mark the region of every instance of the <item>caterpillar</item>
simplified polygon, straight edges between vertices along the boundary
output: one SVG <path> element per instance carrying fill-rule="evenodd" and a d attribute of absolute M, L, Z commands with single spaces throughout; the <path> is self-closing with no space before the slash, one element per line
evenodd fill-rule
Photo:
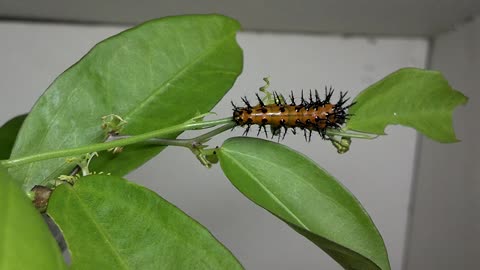
<path fill-rule="evenodd" d="M 353 104 L 345 105 L 350 98 L 346 98 L 347 93 L 340 92 L 340 97 L 336 104 L 332 104 L 330 101 L 333 95 L 334 91 L 331 87 L 329 89 L 325 88 L 325 96 L 322 101 L 316 89 L 313 95 L 311 89 L 308 100 L 305 99 L 302 90 L 300 103 L 296 104 L 292 91 L 290 95 L 291 104 L 287 104 L 283 96 L 273 91 L 273 104 L 265 104 L 257 93 L 258 105 L 252 106 L 246 97 L 241 98 L 246 107 L 238 107 L 232 101 L 233 109 L 233 120 L 237 126 L 247 127 L 243 135 L 247 135 L 252 125 L 259 125 L 257 137 L 263 129 L 268 138 L 266 126 L 270 125 L 272 132 L 272 138 L 276 135 L 281 136 L 282 128 L 284 129 L 282 140 L 287 132 L 288 128 L 291 128 L 293 134 L 296 134 L 296 128 L 303 130 L 306 141 L 311 141 L 312 131 L 317 131 L 324 140 L 326 136 L 327 129 L 340 129 L 343 124 L 348 120 L 351 115 L 346 112 Z"/>

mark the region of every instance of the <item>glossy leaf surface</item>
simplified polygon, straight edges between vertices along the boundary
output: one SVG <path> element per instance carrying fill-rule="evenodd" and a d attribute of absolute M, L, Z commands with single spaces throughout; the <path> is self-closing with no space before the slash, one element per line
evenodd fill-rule
<path fill-rule="evenodd" d="M 21 131 L 12 153 L 12 157 L 20 157 L 53 150 L 69 148 L 101 142 L 105 140 L 101 117 L 112 114 L 120 115 L 128 122 L 122 132 L 124 134 L 138 134 L 182 123 L 200 113 L 206 113 L 216 104 L 231 87 L 242 70 L 242 52 L 235 39 L 236 33 L 240 27 L 237 21 L 230 18 L 218 15 L 193 15 L 187 16 L 171 17 L 150 21 L 116 35 L 98 44 L 76 64 L 60 75 L 37 102 L 27 118 Z M 126 147 L 120 156 L 102 152 L 92 166 L 92 170 L 122 175 L 141 165 L 164 148 L 140 145 Z M 67 173 L 73 168 L 74 164 L 67 163 L 64 158 L 34 163 L 9 170 L 15 177 L 23 182 L 24 189 L 28 190 L 34 185 Z M 179 134 L 171 134 L 172 139 Z"/>
<path fill-rule="evenodd" d="M 71 254 L 72 264 L 72 269 L 242 269 L 240 265 L 230 252 L 220 243 L 201 225 L 174 206 L 153 192 L 116 176 L 93 175 L 80 179 L 74 186 L 68 185 L 62 185 L 53 192 L 48 208 L 48 213 L 59 226 L 63 232 Z"/>
<path fill-rule="evenodd" d="M 442 74 L 438 72 L 413 68 L 403 68 L 389 75 L 360 93 L 355 99 L 356 104 L 348 111 L 353 115 L 345 127 L 352 130 L 382 135 L 386 126 L 398 124 L 412 127 L 428 137 L 439 142 L 448 143 L 457 141 L 452 124 L 452 112 L 458 106 L 466 103 L 468 99 L 461 93 L 451 88 Z"/>
<path fill-rule="evenodd" d="M 2 216 L 0 219 L 0 269 L 5 270 L 48 269 L 54 270 L 67 268 L 62 255 L 56 242 L 43 219 L 39 213 L 33 206 L 32 202 L 27 198 L 21 189 L 19 183 L 15 181 L 7 174 L 7 170 L 0 165 L 0 189 L 2 193 L 0 197 L 0 205 L 2 205 Z"/>
<path fill-rule="evenodd" d="M 390 269 L 389 262 L 383 240 L 372 221 L 355 197 L 332 176 L 327 173 L 310 159 L 283 145 L 255 138 L 240 137 L 227 139 L 218 152 L 221 166 L 226 175 L 239 191 L 251 200 L 283 220 L 297 231 L 324 250 L 346 269 L 380 269 L 385 270 Z"/>
<path fill-rule="evenodd" d="M 20 115 L 13 118 L 8 121 L 0 127 L 0 160 L 9 158 L 16 138 L 20 128 L 24 120 L 27 115 Z"/>

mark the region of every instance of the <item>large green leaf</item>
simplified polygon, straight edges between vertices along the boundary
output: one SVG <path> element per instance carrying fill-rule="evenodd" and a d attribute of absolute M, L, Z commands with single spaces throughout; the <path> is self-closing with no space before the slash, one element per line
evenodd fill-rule
<path fill-rule="evenodd" d="M 69 185 L 63 185 L 57 188 L 53 193 L 48 206 L 48 213 L 62 230 L 71 254 L 72 264 L 72 269 L 242 269 L 242 267 L 229 251 L 223 246 L 202 226 L 194 220 L 153 192 L 143 187 L 130 183 L 119 177 L 115 176 L 94 175 L 80 179 L 73 187 Z"/>
<path fill-rule="evenodd" d="M 2 193 L 0 197 L 0 204 L 2 207 L 2 216 L 0 219 L 0 270 L 51 269 L 51 270 L 62 269 L 66 269 L 66 265 L 56 242 L 50 232 L 46 224 L 38 212 L 33 206 L 31 201 L 27 198 L 20 188 L 19 183 L 15 181 L 7 174 L 7 170 L 0 165 L 0 189 Z"/>
<path fill-rule="evenodd" d="M 334 259 L 346 269 L 379 269 L 386 270 L 390 269 L 387 253 L 383 240 L 369 216 L 352 194 L 333 177 L 308 158 L 285 146 L 272 142 L 253 138 L 241 137 L 228 139 L 221 147 L 219 153 L 219 158 L 222 169 L 231 182 L 249 199 L 274 214 L 328 253 Z"/>
<path fill-rule="evenodd" d="M 27 115 L 26 114 L 20 115 L 13 118 L 8 121 L 2 126 L 0 128 L 0 160 L 9 158 L 16 138 L 19 130 L 24 120 Z"/>
<path fill-rule="evenodd" d="M 347 122 L 346 128 L 357 131 L 383 135 L 386 125 L 399 124 L 414 128 L 428 137 L 439 142 L 447 143 L 457 141 L 452 124 L 452 114 L 455 107 L 466 103 L 468 99 L 461 93 L 451 88 L 440 72 L 411 68 L 403 68 L 389 75 L 360 93 L 355 99 L 356 104 L 348 112 L 354 116 Z"/>
<path fill-rule="evenodd" d="M 219 15 L 193 15 L 189 16 L 169 17 L 145 23 L 114 36 L 98 44 L 76 64 L 60 75 L 37 102 L 27 118 L 20 132 L 12 153 L 12 158 L 20 157 L 42 152 L 85 145 L 103 141 L 105 137 L 101 128 L 101 117 L 114 113 L 124 118 L 128 123 L 124 130 L 123 134 L 137 134 L 181 123 L 200 113 L 208 112 L 223 96 L 231 87 L 242 69 L 242 52 L 234 38 L 240 26 L 235 20 Z M 96 170 L 122 175 L 139 166 L 165 147 L 127 146 L 125 151 L 118 155 L 103 153 L 92 167 Z M 67 172 L 72 168 L 73 164 L 66 163 L 64 159 L 55 159 L 10 169 L 11 174 L 23 182 L 24 189 L 28 190 L 34 185 Z M 179 134 L 171 134 L 172 139 Z"/>

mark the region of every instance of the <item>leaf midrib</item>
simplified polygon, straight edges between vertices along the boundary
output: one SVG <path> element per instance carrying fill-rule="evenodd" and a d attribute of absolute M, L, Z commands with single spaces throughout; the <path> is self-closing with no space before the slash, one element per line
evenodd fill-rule
<path fill-rule="evenodd" d="M 288 207 L 284 204 L 274 195 L 265 188 L 257 178 L 252 175 L 242 164 L 236 161 L 237 160 L 231 157 L 233 156 L 228 154 L 228 151 L 223 150 L 224 155 L 229 156 L 234 163 L 238 166 L 246 171 L 249 176 L 253 179 L 269 194 L 273 196 L 275 201 L 279 202 L 280 205 L 286 210 L 308 231 L 331 242 L 343 247 L 357 254 L 361 257 L 372 262 L 380 268 L 380 266 L 370 257 L 365 254 L 335 241 L 324 235 L 318 234 L 310 229 L 304 224 L 301 222 L 300 218 L 291 212 Z M 348 208 L 342 207 L 334 200 L 328 196 L 321 196 L 330 201 L 340 209 L 344 209 L 351 215 L 355 216 Z M 250 158 L 260 160 L 267 163 L 272 165 L 276 165 L 276 164 L 252 156 L 237 152 L 236 154 L 247 156 Z M 319 190 L 310 183 L 301 178 L 299 178 L 303 180 L 302 181 L 316 190 Z M 374 254 L 367 255 L 375 258 L 378 256 Z M 322 195 L 324 193 L 318 192 Z"/>
<path fill-rule="evenodd" d="M 366 122 L 369 126 L 381 124 L 385 126 L 392 125 L 405 125 L 410 126 L 415 128 L 419 125 L 418 122 L 432 119 L 436 116 L 442 115 L 442 117 L 448 117 L 452 115 L 448 112 L 443 110 L 435 111 L 428 110 L 426 111 L 411 113 L 404 113 L 400 116 L 393 116 L 389 114 L 385 116 L 378 116 L 378 114 L 374 113 L 365 118 L 363 118 L 360 120 L 354 120 L 347 123 L 347 127 L 354 129 L 357 124 L 365 125 Z M 430 123 L 435 121 L 429 121 Z"/>
<path fill-rule="evenodd" d="M 307 185 L 311 187 L 312 189 L 316 190 L 321 194 L 323 198 L 325 198 L 334 204 L 337 208 L 341 209 L 345 209 L 346 212 L 355 217 L 356 215 L 349 210 L 349 209 L 344 207 L 337 202 L 337 201 L 333 199 L 329 196 L 326 196 L 325 193 L 323 193 L 315 186 L 311 183 L 305 180 L 304 178 L 300 177 L 299 179 Z M 269 164 L 273 166 L 277 165 L 276 163 L 270 162 L 264 159 L 258 158 L 257 156 L 253 156 L 237 152 L 237 154 L 249 157 L 250 158 Z M 242 164 L 238 163 L 236 164 L 240 164 L 241 165 Z M 242 166 L 242 168 L 246 168 L 244 167 Z"/>
<path fill-rule="evenodd" d="M 104 239 L 107 244 L 107 247 L 112 251 L 111 255 L 112 253 L 118 262 L 119 261 L 123 268 L 124 269 L 129 270 L 128 264 L 123 260 L 121 255 L 117 252 L 112 243 L 110 238 L 108 237 L 108 233 L 99 225 L 91 214 L 89 209 L 83 201 L 82 201 L 80 196 L 79 196 L 74 188 L 69 188 L 70 192 L 74 195 L 78 202 L 77 207 L 81 209 L 82 209 L 85 214 L 90 220 L 93 225 L 97 228 L 97 230 Z"/>
<path fill-rule="evenodd" d="M 164 88 L 169 84 L 177 79 L 180 75 L 184 73 L 192 67 L 196 65 L 199 61 L 213 52 L 222 44 L 226 42 L 236 32 L 234 31 L 229 33 L 222 39 L 214 43 L 209 47 L 211 48 L 206 48 L 204 52 L 196 57 L 195 59 L 183 67 L 176 73 L 170 78 L 166 80 L 137 106 L 132 110 L 126 114 L 124 118 L 127 119 L 149 103 L 154 97 L 163 92 Z"/>
<path fill-rule="evenodd" d="M 224 155 L 230 156 L 231 161 L 235 163 L 238 167 L 242 168 L 244 172 L 252 178 L 267 194 L 271 196 L 271 198 L 275 201 L 288 213 L 305 229 L 309 231 L 311 231 L 301 220 L 301 219 L 294 214 L 287 205 L 286 205 L 274 194 L 270 191 L 259 181 L 257 179 L 243 164 L 237 161 L 232 155 L 228 155 L 228 151 L 223 151 Z"/>

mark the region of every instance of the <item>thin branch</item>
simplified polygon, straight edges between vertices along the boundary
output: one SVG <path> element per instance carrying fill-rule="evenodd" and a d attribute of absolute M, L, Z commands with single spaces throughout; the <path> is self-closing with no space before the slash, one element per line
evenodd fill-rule
<path fill-rule="evenodd" d="M 1 160 L 0 164 L 8 168 L 39 161 L 56 158 L 75 156 L 83 154 L 95 152 L 142 142 L 153 138 L 164 137 L 187 130 L 191 130 L 208 128 L 219 125 L 232 123 L 232 117 L 215 120 L 198 122 L 188 121 L 184 123 L 166 128 L 138 135 L 135 135 L 128 138 L 120 139 L 111 141 L 73 148 L 41 153 L 19 158 L 6 160 Z"/>

